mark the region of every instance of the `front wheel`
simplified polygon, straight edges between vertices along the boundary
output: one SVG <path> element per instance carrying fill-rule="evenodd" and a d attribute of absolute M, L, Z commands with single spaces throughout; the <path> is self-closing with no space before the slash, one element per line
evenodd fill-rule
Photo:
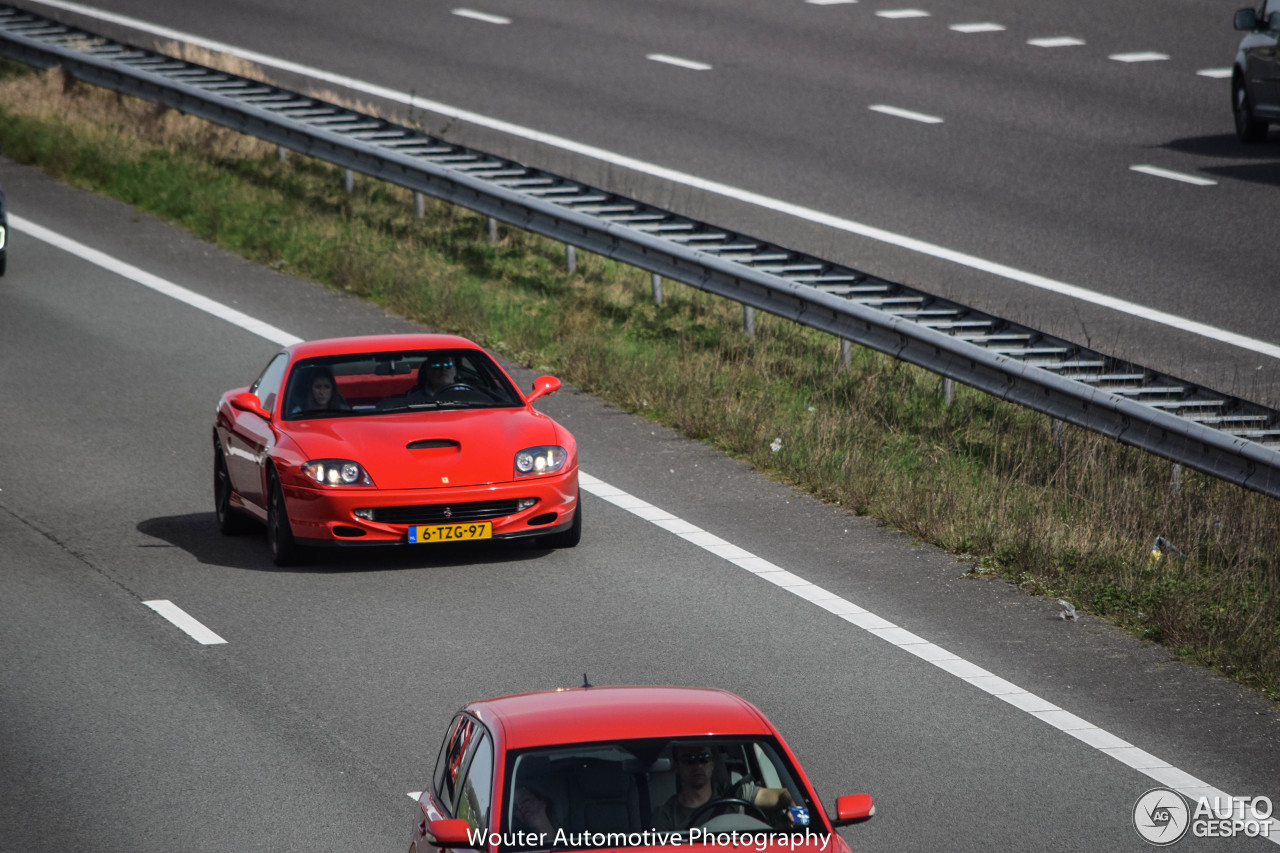
<path fill-rule="evenodd" d="M 1259 120 L 1254 116 L 1252 104 L 1243 81 L 1237 81 L 1233 86 L 1233 107 L 1235 126 L 1238 139 L 1244 143 L 1251 144 L 1261 142 L 1265 139 L 1268 129 L 1268 122 Z"/>
<path fill-rule="evenodd" d="M 538 537 L 538 544 L 544 547 L 557 549 L 574 547 L 579 544 L 582 533 L 582 518 L 583 510 L 580 492 L 579 493 L 575 508 L 574 518 L 569 528 L 561 532 Z"/>
<path fill-rule="evenodd" d="M 233 535 L 244 532 L 249 526 L 249 520 L 230 505 L 232 487 L 224 456 L 215 441 L 214 472 L 214 494 L 216 523 L 220 532 L 225 535 Z"/>
<path fill-rule="evenodd" d="M 267 527 L 267 539 L 274 564 L 281 567 L 294 565 L 301 560 L 301 547 L 295 541 L 290 524 L 282 488 L 276 476 L 270 476 Z"/>

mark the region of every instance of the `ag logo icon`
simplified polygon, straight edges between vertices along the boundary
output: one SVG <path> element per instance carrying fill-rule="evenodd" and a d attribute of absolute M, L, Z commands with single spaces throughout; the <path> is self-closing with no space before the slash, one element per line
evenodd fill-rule
<path fill-rule="evenodd" d="M 1140 836 L 1147 842 L 1156 846 L 1167 846 L 1179 841 L 1186 833 L 1189 827 L 1189 812 L 1185 800 L 1175 791 L 1165 788 L 1154 788 L 1143 794 L 1136 802 L 1133 811 L 1133 825 Z"/>

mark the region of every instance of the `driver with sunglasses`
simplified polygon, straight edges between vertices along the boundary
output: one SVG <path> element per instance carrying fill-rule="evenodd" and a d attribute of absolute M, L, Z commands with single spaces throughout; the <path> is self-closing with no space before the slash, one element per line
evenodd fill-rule
<path fill-rule="evenodd" d="M 677 786 L 675 794 L 653 812 L 654 829 L 661 831 L 682 831 L 703 823 L 720 814 L 739 813 L 756 814 L 759 809 L 776 825 L 792 826 L 787 808 L 797 805 L 786 788 L 762 788 L 746 777 L 732 786 L 717 781 L 717 752 L 711 744 L 678 744 L 673 751 Z M 723 800 L 739 800 L 757 807 L 753 810 L 742 803 L 727 802 L 723 805 L 707 808 L 708 804 Z"/>

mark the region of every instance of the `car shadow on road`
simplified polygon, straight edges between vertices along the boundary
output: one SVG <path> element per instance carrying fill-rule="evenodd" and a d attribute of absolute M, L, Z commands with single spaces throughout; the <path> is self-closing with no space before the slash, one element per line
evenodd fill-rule
<path fill-rule="evenodd" d="M 1246 145 L 1239 142 L 1234 134 L 1219 134 L 1208 136 L 1192 137 L 1174 140 L 1160 147 L 1168 150 L 1200 157 L 1236 161 L 1219 165 L 1202 167 L 1198 172 L 1213 176 L 1276 186 L 1280 186 L 1280 131 L 1273 131 L 1266 142 L 1253 145 Z"/>
<path fill-rule="evenodd" d="M 242 534 L 227 536 L 218 532 L 213 512 L 149 518 L 138 523 L 136 529 L 145 535 L 186 551 L 202 563 L 252 571 L 310 573 L 335 573 L 381 571 L 401 571 L 407 569 L 510 563 L 538 559 L 551 553 L 551 549 L 539 547 L 530 540 L 508 542 L 496 541 L 451 545 L 320 548 L 308 549 L 304 563 L 286 568 L 276 567 L 270 559 L 264 529 L 256 527 Z"/>

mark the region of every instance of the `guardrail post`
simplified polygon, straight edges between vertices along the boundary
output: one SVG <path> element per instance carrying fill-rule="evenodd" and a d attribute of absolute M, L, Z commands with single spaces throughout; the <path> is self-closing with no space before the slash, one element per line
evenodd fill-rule
<path fill-rule="evenodd" d="M 754 314 L 754 308 L 750 306 L 744 306 L 744 333 L 749 337 L 754 337 L 755 333 Z"/>
<path fill-rule="evenodd" d="M 654 305 L 661 305 L 663 301 L 662 281 L 662 277 L 655 273 L 651 274 L 651 282 Z"/>
<path fill-rule="evenodd" d="M 1064 438 L 1065 426 L 1064 422 L 1056 418 L 1051 418 L 1051 434 L 1053 443 L 1056 449 L 1060 451 L 1064 448 Z"/>
<path fill-rule="evenodd" d="M 942 390 L 945 407 L 949 407 L 952 405 L 954 396 L 954 381 L 950 378 L 944 377 L 942 381 Z"/>
<path fill-rule="evenodd" d="M 848 339 L 840 338 L 840 358 L 842 366 L 849 367 L 851 363 L 852 342 Z"/>
<path fill-rule="evenodd" d="M 497 220 L 493 217 L 488 217 L 488 233 L 490 244 L 498 242 L 498 231 Z"/>
<path fill-rule="evenodd" d="M 571 244 L 566 244 L 566 270 L 569 274 L 573 274 L 576 270 L 576 247 Z"/>
<path fill-rule="evenodd" d="M 421 219 L 425 217 L 425 196 L 422 192 L 414 191 L 415 213 L 416 218 Z"/>
<path fill-rule="evenodd" d="M 1172 494 L 1176 497 L 1180 495 L 1181 487 L 1181 474 L 1182 466 L 1178 463 L 1173 463 L 1171 467 L 1171 479 L 1170 486 Z"/>
<path fill-rule="evenodd" d="M 281 145 L 277 145 L 276 150 L 277 158 L 279 162 L 285 162 L 287 158 L 288 149 Z"/>
<path fill-rule="evenodd" d="M 344 189 L 348 195 L 352 194 L 354 190 L 354 172 L 348 168 L 344 170 Z"/>

